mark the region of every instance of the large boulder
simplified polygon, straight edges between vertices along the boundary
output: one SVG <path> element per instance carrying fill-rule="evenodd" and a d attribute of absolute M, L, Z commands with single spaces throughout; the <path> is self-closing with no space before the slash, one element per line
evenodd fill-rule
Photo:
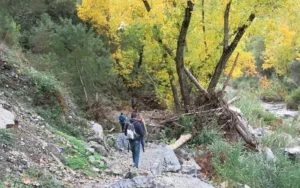
<path fill-rule="evenodd" d="M 3 108 L 1 104 L 0 106 L 0 129 L 6 129 L 6 125 L 10 124 L 14 124 L 15 116 L 13 113 Z"/>
<path fill-rule="evenodd" d="M 115 143 L 115 147 L 118 149 L 128 149 L 129 143 L 129 142 L 124 133 L 120 133 L 116 135 L 115 140 L 116 140 Z"/>
<path fill-rule="evenodd" d="M 104 146 L 103 146 L 96 142 L 92 141 L 91 141 L 88 143 L 89 147 L 87 148 L 92 148 L 101 155 L 107 157 L 108 155 L 108 153 Z"/>
<path fill-rule="evenodd" d="M 96 136 L 102 140 L 104 140 L 104 135 L 102 126 L 100 124 L 96 123 L 93 121 L 90 122 L 91 126 L 91 127 L 95 134 L 94 136 Z"/>

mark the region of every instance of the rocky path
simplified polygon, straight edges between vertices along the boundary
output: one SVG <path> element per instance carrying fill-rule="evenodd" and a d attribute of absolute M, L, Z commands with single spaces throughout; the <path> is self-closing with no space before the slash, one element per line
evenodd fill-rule
<path fill-rule="evenodd" d="M 131 167 L 132 163 L 131 152 L 128 152 L 127 147 L 127 141 L 123 133 L 115 135 L 117 150 L 112 149 L 110 157 L 105 159 L 109 168 L 105 170 L 105 176 L 100 179 L 89 181 L 84 181 L 76 185 L 79 187 L 89 188 L 96 187 L 121 188 L 144 187 L 154 188 L 158 187 L 165 188 L 186 188 L 212 188 L 213 186 L 203 179 L 200 170 L 201 169 L 192 158 L 188 159 L 178 159 L 174 152 L 166 146 L 148 143 L 146 145 L 145 152 L 141 151 L 139 171 L 138 169 L 139 176 L 135 176 L 135 170 Z"/>

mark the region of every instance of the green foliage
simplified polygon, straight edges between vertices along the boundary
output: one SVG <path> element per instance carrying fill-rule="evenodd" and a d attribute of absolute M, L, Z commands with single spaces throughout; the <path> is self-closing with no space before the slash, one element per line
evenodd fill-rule
<path fill-rule="evenodd" d="M 5 11 L 1 11 L 1 8 L 0 10 L 0 26 L 1 24 L 0 31 L 0 40 L 5 42 L 6 44 L 11 46 L 14 45 L 18 44 L 18 42 L 20 35 L 20 29 L 19 27 L 10 15 Z"/>
<path fill-rule="evenodd" d="M 61 91 L 59 85 L 58 81 L 52 76 L 47 74 L 42 73 L 31 68 L 30 70 L 29 68 L 26 74 L 32 83 L 33 82 L 35 85 L 35 95 L 34 100 L 35 104 L 39 106 L 42 105 L 52 105 L 56 103 L 57 97 Z"/>
<path fill-rule="evenodd" d="M 185 116 L 181 116 L 179 119 L 179 124 L 185 127 L 185 132 L 188 133 L 192 133 L 194 130 L 195 120 L 193 118 Z"/>
<path fill-rule="evenodd" d="M 270 85 L 271 86 L 267 87 L 262 86 L 260 94 L 263 100 L 266 101 L 270 102 L 273 101 L 284 101 L 284 100 L 287 90 L 286 86 L 283 83 L 280 79 L 274 76 L 269 80 L 271 81 L 268 81 Z"/>
<path fill-rule="evenodd" d="M 299 88 L 295 90 L 290 93 L 286 98 L 287 107 L 291 109 L 299 110 L 297 109 L 299 109 L 300 101 L 300 88 Z"/>
<path fill-rule="evenodd" d="M 256 77 L 242 77 L 232 80 L 231 84 L 234 89 L 243 90 L 247 90 L 252 89 L 250 90 L 258 89 L 259 85 L 258 78 Z"/>
<path fill-rule="evenodd" d="M 299 76 L 300 68 L 300 61 L 294 60 L 290 65 L 290 73 L 289 75 L 297 85 L 300 85 L 300 74 Z"/>
<path fill-rule="evenodd" d="M 279 119 L 271 113 L 264 110 L 262 106 L 260 104 L 258 99 L 257 98 L 257 93 L 252 92 L 252 93 L 245 92 L 241 92 L 238 96 L 241 98 L 239 100 L 235 102 L 236 107 L 238 107 L 242 112 L 245 116 L 250 125 L 257 127 L 271 125 L 273 121 L 274 122 L 275 122 Z"/>
<path fill-rule="evenodd" d="M 215 130 L 211 128 L 203 128 L 198 136 L 194 138 L 191 142 L 191 144 L 198 145 L 210 145 L 217 141 L 221 139 L 221 135 Z"/>
<path fill-rule="evenodd" d="M 276 188 L 285 187 L 298 187 L 300 183 L 300 179 L 298 178 L 300 175 L 299 166 L 300 168 L 300 163 L 297 162 L 295 163 L 286 158 L 282 153 L 275 153 L 278 158 L 276 162 L 270 162 L 266 161 L 263 155 L 259 153 L 245 152 L 243 151 L 242 144 L 233 145 L 223 142 L 217 142 L 212 145 L 211 149 L 213 153 L 213 163 L 216 169 L 217 175 L 221 177 L 223 181 L 228 181 L 231 187 L 238 185 L 236 183 L 246 184 L 251 187 L 272 187 Z"/>
<path fill-rule="evenodd" d="M 48 14 L 43 14 L 36 27 L 33 27 L 30 31 L 29 43 L 32 52 L 41 54 L 43 61 L 33 61 L 32 65 L 39 70 L 50 69 L 53 74 L 61 81 L 70 88 L 72 95 L 81 107 L 86 101 L 84 87 L 88 95 L 88 99 L 92 101 L 97 93 L 104 93 L 109 94 L 120 87 L 116 84 L 117 80 L 116 76 L 111 72 L 112 62 L 106 42 L 104 37 L 99 36 L 92 30 L 82 24 L 78 24 L 74 25 L 70 19 L 61 19 L 58 24 L 54 22 Z M 31 54 L 33 60 L 35 54 Z"/>
<path fill-rule="evenodd" d="M 4 129 L 0 129 L 0 145 L 3 145 L 1 144 L 11 146 L 14 144 L 15 140 L 14 132 L 11 130 Z"/>

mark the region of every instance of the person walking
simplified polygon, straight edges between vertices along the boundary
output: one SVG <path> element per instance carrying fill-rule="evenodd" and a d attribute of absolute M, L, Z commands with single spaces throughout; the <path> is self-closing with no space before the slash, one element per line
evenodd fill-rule
<path fill-rule="evenodd" d="M 121 131 L 124 132 L 124 130 L 126 122 L 126 117 L 122 112 L 121 115 L 119 117 L 119 121 L 121 125 Z"/>
<path fill-rule="evenodd" d="M 139 165 L 140 150 L 142 142 L 145 132 L 142 124 L 141 121 L 139 121 L 137 113 L 133 112 L 131 115 L 131 117 L 130 122 L 126 124 L 125 131 L 125 135 L 129 137 L 129 142 L 130 148 L 132 152 L 132 157 L 134 165 L 135 168 L 138 169 Z M 134 136 L 130 136 L 133 132 Z"/>

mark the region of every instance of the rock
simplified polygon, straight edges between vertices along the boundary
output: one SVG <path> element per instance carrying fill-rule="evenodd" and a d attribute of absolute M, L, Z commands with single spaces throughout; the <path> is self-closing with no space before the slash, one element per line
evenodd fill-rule
<path fill-rule="evenodd" d="M 104 147 L 104 146 L 101 145 L 96 142 L 92 141 L 91 141 L 88 143 L 89 147 L 90 147 L 94 149 L 95 149 L 95 151 L 99 153 L 101 155 L 107 157 L 108 155 L 108 153 Z"/>
<path fill-rule="evenodd" d="M 13 113 L 3 108 L 1 104 L 0 109 L 0 129 L 6 129 L 6 125 L 9 124 L 14 124 L 15 116 Z"/>
<path fill-rule="evenodd" d="M 116 139 L 115 146 L 117 149 L 128 149 L 129 142 L 126 137 L 124 133 L 120 133 L 116 135 Z"/>
<path fill-rule="evenodd" d="M 254 136 L 258 138 L 261 137 L 267 136 L 269 133 L 269 127 L 262 127 L 254 128 L 249 125 L 248 126 L 250 133 L 254 135 Z"/>
<path fill-rule="evenodd" d="M 95 172 L 100 172 L 100 169 L 96 168 L 97 167 L 92 167 L 91 170 Z"/>
<path fill-rule="evenodd" d="M 157 176 L 155 175 L 160 175 L 162 173 L 163 169 L 163 163 L 164 161 L 159 158 L 152 164 L 152 167 L 151 165 L 150 170 L 152 174 L 152 175 Z"/>
<path fill-rule="evenodd" d="M 95 153 L 95 149 L 93 148 L 86 148 L 86 151 L 90 153 Z"/>
<path fill-rule="evenodd" d="M 264 153 L 267 161 L 270 161 L 275 162 L 277 160 L 276 156 L 275 156 L 270 148 L 266 147 L 264 147 Z"/>
<path fill-rule="evenodd" d="M 285 154 L 289 156 L 289 157 L 293 159 L 298 158 L 300 158 L 300 146 L 296 146 L 296 147 L 289 148 L 285 148 L 284 153 L 285 151 Z"/>
<path fill-rule="evenodd" d="M 92 121 L 90 123 L 92 127 L 92 129 L 95 133 L 95 137 L 96 136 L 102 140 L 104 140 L 104 138 L 103 129 L 101 125 Z"/>
<path fill-rule="evenodd" d="M 164 166 L 163 170 L 167 172 L 175 172 L 179 170 L 180 170 L 181 166 L 178 159 L 173 150 L 167 147 L 163 147 L 162 150 L 163 148 L 164 156 Z"/>
<path fill-rule="evenodd" d="M 108 186 L 108 188 L 124 188 L 141 187 L 153 187 L 154 185 L 153 179 L 149 177 L 138 176 L 131 179 L 125 179 L 117 182 Z"/>
<path fill-rule="evenodd" d="M 201 168 L 196 162 L 193 158 L 188 159 L 190 160 L 184 160 L 183 164 L 180 166 L 182 167 L 181 170 L 182 173 L 192 175 L 196 175 L 200 173 Z"/>
<path fill-rule="evenodd" d="M 94 156 L 89 156 L 88 158 L 90 163 L 94 163 L 96 160 Z"/>
<path fill-rule="evenodd" d="M 165 188 L 181 188 L 185 187 L 192 188 L 212 188 L 214 187 L 209 184 L 204 182 L 197 178 L 194 178 L 191 176 L 178 175 L 175 174 L 173 175 L 158 177 L 150 177 L 140 176 L 134 177 L 131 179 L 124 179 L 112 184 L 107 187 L 112 188 L 122 188 L 141 187 L 145 187 L 150 188 L 154 187 Z"/>

